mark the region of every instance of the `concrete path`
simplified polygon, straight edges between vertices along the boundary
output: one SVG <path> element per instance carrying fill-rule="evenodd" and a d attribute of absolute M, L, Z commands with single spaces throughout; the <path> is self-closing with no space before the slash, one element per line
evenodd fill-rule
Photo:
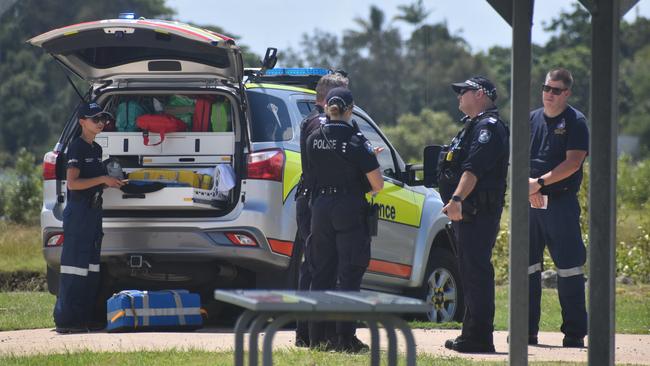
<path fill-rule="evenodd" d="M 184 333 L 121 333 L 117 334 L 97 333 L 66 335 L 59 335 L 51 329 L 42 329 L 0 332 L 0 355 L 19 355 L 61 353 L 89 350 L 100 352 L 109 351 L 123 351 L 179 349 L 196 349 L 210 351 L 225 351 L 232 350 L 234 339 L 231 329 L 210 328 L 194 332 Z M 508 345 L 506 341 L 507 332 L 495 332 L 495 340 L 496 354 L 488 354 L 466 355 L 457 353 L 444 348 L 444 341 L 455 337 L 459 334 L 459 330 L 429 330 L 415 329 L 414 333 L 419 354 L 427 353 L 439 357 L 460 357 L 477 360 L 507 361 Z M 548 333 L 539 334 L 540 345 L 528 347 L 529 361 L 560 361 L 587 362 L 587 349 L 566 349 L 561 347 L 562 333 Z M 616 334 L 616 364 L 633 364 L 650 365 L 650 335 Z M 281 349 L 293 347 L 294 333 L 290 331 L 283 331 L 276 334 L 274 346 Z M 369 342 L 369 335 L 366 329 L 359 329 L 358 334 L 363 341 Z M 382 347 L 386 345 L 386 337 L 382 333 Z M 402 347 L 405 343 L 400 336 L 399 343 Z"/>

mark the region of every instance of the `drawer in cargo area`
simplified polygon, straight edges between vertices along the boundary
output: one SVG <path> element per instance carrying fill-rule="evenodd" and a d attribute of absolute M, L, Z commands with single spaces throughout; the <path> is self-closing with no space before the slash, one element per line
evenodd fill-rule
<path fill-rule="evenodd" d="M 185 209 L 189 210 L 194 209 L 222 209 L 226 207 L 229 201 L 231 193 L 225 194 L 210 190 L 199 189 L 191 187 L 166 187 L 157 191 L 148 193 L 133 193 L 127 194 L 118 189 L 111 188 L 104 190 L 103 197 L 103 210 L 160 210 L 177 209 L 181 210 Z"/>

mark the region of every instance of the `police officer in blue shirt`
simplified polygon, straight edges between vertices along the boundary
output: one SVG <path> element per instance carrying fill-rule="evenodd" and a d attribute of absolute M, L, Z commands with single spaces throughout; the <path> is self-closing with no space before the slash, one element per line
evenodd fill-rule
<path fill-rule="evenodd" d="M 336 87 L 348 87 L 348 78 L 338 72 L 324 75 L 316 84 L 316 98 L 315 107 L 307 117 L 300 124 L 300 147 L 301 155 L 302 175 L 296 191 L 296 210 L 297 232 L 293 250 L 293 259 L 302 253 L 307 239 L 311 232 L 311 213 L 310 202 L 313 189 L 313 177 L 307 162 L 306 141 L 310 134 L 327 121 L 324 109 L 326 103 L 325 99 L 329 91 Z M 304 250 L 305 260 L 300 266 L 298 285 L 299 290 L 309 290 L 311 283 L 311 274 L 309 268 L 309 260 L 308 251 Z M 299 320 L 297 324 L 295 345 L 299 347 L 309 347 L 308 324 Z"/>
<path fill-rule="evenodd" d="M 79 122 L 82 134 L 72 140 L 67 149 L 67 203 L 63 213 L 64 241 L 61 258 L 59 291 L 53 314 L 57 333 L 77 333 L 104 327 L 95 325 L 91 321 L 99 290 L 100 281 L 100 252 L 102 236 L 102 192 L 104 187 L 120 188 L 124 182 L 116 178 L 108 176 L 102 162 L 102 149 L 94 140 L 96 136 L 113 117 L 96 103 L 88 103 L 81 106 L 79 110 Z"/>
<path fill-rule="evenodd" d="M 326 124 L 321 126 L 307 138 L 307 161 L 314 178 L 311 231 L 307 248 L 309 252 L 312 278 L 311 290 L 330 290 L 336 288 L 343 291 L 359 291 L 362 278 L 370 261 L 370 237 L 367 224 L 368 204 L 365 197 L 365 193 L 377 194 L 383 187 L 383 181 L 376 155 L 381 149 L 374 149 L 370 143 L 351 123 L 354 102 L 351 92 L 346 88 L 331 89 L 326 98 L 327 103 L 326 112 L 329 118 Z M 349 352 L 360 352 L 369 348 L 356 338 L 354 323 L 337 323 L 337 339 L 328 339 L 322 323 L 311 323 L 310 328 L 310 346 Z"/>
<path fill-rule="evenodd" d="M 477 76 L 451 86 L 458 95 L 459 108 L 465 115 L 463 128 L 441 154 L 439 165 L 439 187 L 443 202 L 447 202 L 443 210 L 451 220 L 456 238 L 460 274 L 464 290 L 465 311 L 461 335 L 455 339 L 446 341 L 445 347 L 460 352 L 494 352 L 493 338 L 494 300 L 494 270 L 490 260 L 495 243 L 504 202 L 509 154 L 509 130 L 501 120 L 494 103 L 497 96 L 495 87 L 487 78 Z"/>
<path fill-rule="evenodd" d="M 577 196 L 582 180 L 582 165 L 589 148 L 589 137 L 586 118 L 581 112 L 568 104 L 573 80 L 571 73 L 567 69 L 557 68 L 549 72 L 542 87 L 543 107 L 531 112 L 530 117 L 531 139 L 529 192 L 530 208 L 530 250 L 529 275 L 530 281 L 529 344 L 536 344 L 540 318 L 541 276 L 544 249 L 546 245 L 557 268 L 559 297 L 562 310 L 563 323 L 560 330 L 564 333 L 563 347 L 584 347 L 584 337 L 587 333 L 587 315 L 585 301 L 584 265 L 586 260 L 586 252 L 580 228 L 580 208 Z"/>

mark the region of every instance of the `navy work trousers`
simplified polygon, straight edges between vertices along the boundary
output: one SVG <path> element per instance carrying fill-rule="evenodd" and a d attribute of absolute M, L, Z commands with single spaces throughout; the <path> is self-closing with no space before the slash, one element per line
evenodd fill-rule
<path fill-rule="evenodd" d="M 309 205 L 310 196 L 302 194 L 298 194 L 296 198 L 296 210 L 297 232 L 293 251 L 294 255 L 293 258 L 298 258 L 299 253 L 304 253 L 305 257 L 304 261 L 300 263 L 299 271 L 298 286 L 299 290 L 310 290 L 312 280 L 309 265 L 309 260 L 306 248 L 307 240 L 311 232 L 311 209 Z M 300 320 L 297 324 L 296 335 L 304 340 L 308 339 L 308 323 Z"/>
<path fill-rule="evenodd" d="M 460 275 L 463 286 L 465 307 L 465 311 L 462 328 L 461 337 L 483 343 L 493 344 L 493 325 L 495 309 L 495 293 L 494 270 L 491 260 L 492 252 L 498 232 L 502 208 L 490 210 L 479 209 L 478 213 L 469 221 L 452 222 L 457 241 L 457 251 Z"/>
<path fill-rule="evenodd" d="M 345 194 L 317 195 L 312 206 L 311 234 L 307 247 L 312 279 L 311 290 L 324 290 L 359 291 L 362 279 L 370 261 L 370 238 L 368 234 L 366 220 L 368 204 L 363 195 Z M 310 325 L 310 341 L 312 345 L 334 340 L 328 338 L 326 327 L 321 322 L 315 322 Z M 355 324 L 348 322 L 338 322 L 336 326 L 336 332 L 339 338 L 344 342 L 351 340 L 355 333 Z"/>
<path fill-rule="evenodd" d="M 100 286 L 100 256 L 102 236 L 102 208 L 91 208 L 87 200 L 68 201 L 63 213 L 64 240 L 61 257 L 60 278 L 59 290 L 53 314 L 56 325 L 60 327 L 84 327 L 92 318 Z"/>
<path fill-rule="evenodd" d="M 541 309 L 541 272 L 543 268 L 543 254 L 545 246 L 548 246 L 550 254 L 557 268 L 558 276 L 558 292 L 562 313 L 563 323 L 560 330 L 567 336 L 581 338 L 587 334 L 587 316 L 585 298 L 585 283 L 583 269 L 586 259 L 586 250 L 581 236 L 580 221 L 580 208 L 577 196 L 573 193 L 564 193 L 548 197 L 547 209 L 530 209 L 530 245 L 529 276 L 530 281 L 529 290 L 529 334 L 534 335 L 538 334 Z"/>

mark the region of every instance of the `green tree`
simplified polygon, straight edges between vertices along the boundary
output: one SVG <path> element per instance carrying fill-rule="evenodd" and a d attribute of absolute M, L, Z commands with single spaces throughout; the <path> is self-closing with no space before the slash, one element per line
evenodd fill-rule
<path fill-rule="evenodd" d="M 405 161 L 413 163 L 422 160 L 422 152 L 424 147 L 429 145 L 438 144 L 436 145 L 448 144 L 461 127 L 459 124 L 455 124 L 452 118 L 445 112 L 435 112 L 431 109 L 425 108 L 417 115 L 409 113 L 401 116 L 398 121 L 397 125 L 383 128 L 384 132 Z"/>
<path fill-rule="evenodd" d="M 400 20 L 416 26 L 422 23 L 427 18 L 431 11 L 427 10 L 424 5 L 422 0 L 418 0 L 410 5 L 401 5 L 397 6 L 399 14 L 394 17 L 395 20 Z"/>
<path fill-rule="evenodd" d="M 379 123 L 383 125 L 394 125 L 399 115 L 406 110 L 405 96 L 402 92 L 403 74 L 404 73 L 402 51 L 402 43 L 399 31 L 393 26 L 385 22 L 385 14 L 377 7 L 371 5 L 369 19 L 356 18 L 355 22 L 360 29 L 345 31 L 342 44 L 343 51 L 342 58 L 342 66 L 351 76 L 351 87 L 354 91 L 359 104 Z"/>
<path fill-rule="evenodd" d="M 28 224 L 34 224 L 38 222 L 39 218 L 39 214 L 42 202 L 42 190 L 41 167 L 35 164 L 35 156 L 22 147 L 18 153 L 15 168 L 8 175 L 6 179 L 7 183 L 3 189 L 4 203 L 4 214 L 8 219 L 17 223 Z"/>

